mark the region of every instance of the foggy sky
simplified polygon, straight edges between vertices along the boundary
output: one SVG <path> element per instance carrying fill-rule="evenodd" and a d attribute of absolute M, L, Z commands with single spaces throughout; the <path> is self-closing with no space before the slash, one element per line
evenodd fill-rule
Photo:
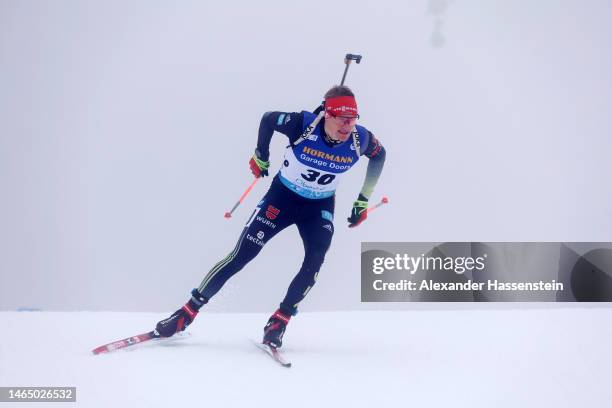
<path fill-rule="evenodd" d="M 329 2 L 317 0 L 299 3 L 230 1 L 226 2 L 61 1 L 51 2 L 4 0 L 0 4 L 0 311 L 28 307 L 55 310 L 171 311 L 185 301 L 210 268 L 231 251 L 245 222 L 271 181 L 260 182 L 229 222 L 223 218 L 252 179 L 247 163 L 254 149 L 261 115 L 268 110 L 298 111 L 315 109 L 328 87 L 340 81 L 347 51 L 364 55 L 361 65 L 352 65 L 346 82 L 356 93 L 363 125 L 372 131 L 387 149 L 387 162 L 371 202 L 387 194 L 391 203 L 373 214 L 361 227 L 348 230 L 345 220 L 363 182 L 367 158 L 343 179 L 337 193 L 334 238 L 316 285 L 301 306 L 301 310 L 343 310 L 384 307 L 359 304 L 360 241 L 612 241 L 612 197 L 609 186 L 612 119 L 610 2 L 544 1 L 535 3 L 503 1 Z M 209 303 L 210 310 L 273 311 L 302 262 L 303 248 L 294 226 L 281 233 Z M 275 134 L 271 149 L 271 174 L 279 170 L 286 136 Z"/>

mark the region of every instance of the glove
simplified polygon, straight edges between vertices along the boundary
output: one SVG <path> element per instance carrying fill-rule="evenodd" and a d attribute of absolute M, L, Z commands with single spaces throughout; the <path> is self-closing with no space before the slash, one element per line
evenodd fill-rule
<path fill-rule="evenodd" d="M 357 200 L 353 204 L 350 216 L 346 219 L 349 223 L 349 228 L 355 227 L 361 224 L 367 217 L 368 198 L 360 194 Z"/>
<path fill-rule="evenodd" d="M 155 331 L 160 337 L 170 337 L 179 332 L 181 332 L 187 328 L 193 321 L 197 315 L 200 308 L 208 301 L 194 288 L 192 292 L 192 297 L 183 307 L 176 311 L 168 318 L 157 323 Z"/>
<path fill-rule="evenodd" d="M 257 179 L 258 178 L 268 176 L 268 169 L 271 162 L 267 161 L 261 160 L 257 150 L 256 150 L 254 155 L 251 158 L 249 162 L 250 169 Z"/>

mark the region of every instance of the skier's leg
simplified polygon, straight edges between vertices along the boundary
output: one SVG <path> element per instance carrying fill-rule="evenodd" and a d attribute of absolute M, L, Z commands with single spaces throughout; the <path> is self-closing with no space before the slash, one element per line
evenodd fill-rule
<path fill-rule="evenodd" d="M 256 257 L 266 243 L 280 231 L 292 224 L 293 220 L 291 208 L 286 208 L 282 199 L 277 195 L 267 195 L 259 204 L 252 213 L 232 252 L 213 267 L 204 278 L 197 289 L 206 299 L 212 298 L 221 288 L 229 278 L 239 271 L 249 262 Z"/>
<path fill-rule="evenodd" d="M 333 235 L 334 229 L 333 223 L 331 217 L 332 212 L 328 210 L 319 210 L 317 214 L 297 223 L 298 228 L 304 244 L 305 254 L 302 265 L 298 273 L 291 282 L 286 295 L 280 306 L 280 310 L 285 314 L 292 315 L 296 315 L 298 305 L 304 298 L 314 285 L 316 281 L 320 268 L 324 261 L 326 253 L 330 246 Z"/>
<path fill-rule="evenodd" d="M 304 244 L 305 254 L 302 267 L 291 283 L 284 299 L 279 308 L 270 318 L 264 329 L 264 336 L 263 343 L 276 347 L 281 347 L 284 333 L 291 316 L 297 314 L 297 306 L 310 290 L 314 284 L 319 271 L 331 242 L 333 234 L 333 198 L 319 203 L 311 203 L 306 211 L 306 215 L 296 223 Z"/>
<path fill-rule="evenodd" d="M 241 234 L 233 251 L 225 258 L 216 264 L 207 274 L 198 288 L 192 291 L 192 297 L 187 304 L 175 312 L 168 318 L 159 322 L 156 329 L 161 336 L 168 337 L 185 329 L 193 320 L 202 306 L 219 291 L 228 279 L 240 270 L 259 253 L 264 244 L 280 231 L 293 223 L 293 212 L 291 207 L 285 204 L 283 197 L 276 189 L 271 189 L 250 216 L 244 229 Z"/>

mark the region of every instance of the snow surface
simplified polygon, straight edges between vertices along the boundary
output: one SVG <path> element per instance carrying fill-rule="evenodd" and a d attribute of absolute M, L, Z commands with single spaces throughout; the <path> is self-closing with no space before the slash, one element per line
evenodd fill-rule
<path fill-rule="evenodd" d="M 166 315 L 147 313 L 83 312 L 0 312 L 3 339 L 0 343 L 0 386 L 76 386 L 78 407 L 238 407 L 279 406 L 302 407 L 326 406 L 357 407 L 391 406 L 566 407 L 602 407 L 611 402 L 610 379 L 612 332 L 610 308 L 557 308 L 536 310 L 455 310 L 379 312 L 334 312 L 302 313 L 293 319 L 285 336 L 285 355 L 294 364 L 291 369 L 282 368 L 250 343 L 250 339 L 258 339 L 268 315 L 262 314 L 201 313 L 186 335 L 179 338 L 139 345 L 127 350 L 94 357 L 90 350 L 104 343 L 148 331 L 156 321 Z M 53 406 L 76 406 L 70 403 L 57 403 Z"/>

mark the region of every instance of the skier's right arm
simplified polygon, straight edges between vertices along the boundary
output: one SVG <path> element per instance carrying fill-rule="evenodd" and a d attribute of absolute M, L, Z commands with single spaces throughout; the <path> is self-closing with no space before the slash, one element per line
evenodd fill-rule
<path fill-rule="evenodd" d="M 302 127 L 303 117 L 302 113 L 292 112 L 283 112 L 273 111 L 271 112 L 266 112 L 263 116 L 260 123 L 256 150 L 249 163 L 252 172 L 256 177 L 267 176 L 269 165 L 269 147 L 273 133 L 277 131 L 288 136 L 291 142 L 298 138 Z"/>
<path fill-rule="evenodd" d="M 282 112 L 274 111 L 272 112 L 266 112 L 263 116 L 260 123 L 257 144 L 257 149 L 260 159 L 267 161 L 269 157 L 269 147 L 272 136 L 275 130 L 288 136 L 290 141 L 298 137 L 301 132 L 303 117 L 301 113 L 295 112 Z"/>

